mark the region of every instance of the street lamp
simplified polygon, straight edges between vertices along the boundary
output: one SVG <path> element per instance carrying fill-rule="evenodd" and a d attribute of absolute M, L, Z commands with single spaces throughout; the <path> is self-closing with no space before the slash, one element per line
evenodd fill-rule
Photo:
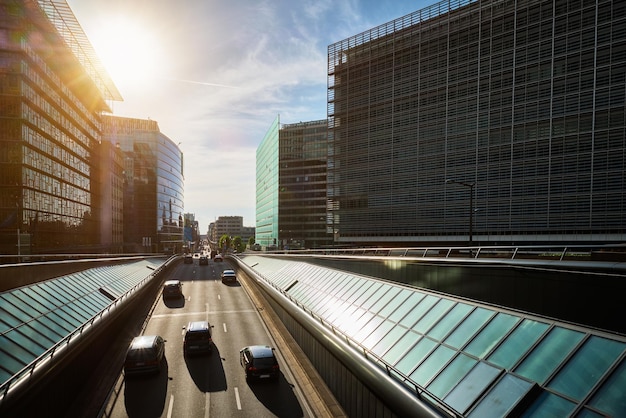
<path fill-rule="evenodd" d="M 447 179 L 446 184 L 452 183 L 461 185 L 469 188 L 470 193 L 469 204 L 469 244 L 472 245 L 473 237 L 473 211 L 474 213 L 473 204 L 473 199 L 475 182 L 470 183 L 466 182 L 458 181 L 451 179 Z"/>

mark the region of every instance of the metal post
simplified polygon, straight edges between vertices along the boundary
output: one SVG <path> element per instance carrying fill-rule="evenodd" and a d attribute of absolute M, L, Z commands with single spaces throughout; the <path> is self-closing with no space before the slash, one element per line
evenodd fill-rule
<path fill-rule="evenodd" d="M 445 183 L 453 183 L 461 185 L 469 188 L 470 193 L 469 202 L 469 245 L 471 246 L 473 242 L 473 211 L 474 213 L 473 202 L 474 189 L 475 183 L 473 182 L 469 183 L 455 180 L 451 179 L 447 179 Z"/>

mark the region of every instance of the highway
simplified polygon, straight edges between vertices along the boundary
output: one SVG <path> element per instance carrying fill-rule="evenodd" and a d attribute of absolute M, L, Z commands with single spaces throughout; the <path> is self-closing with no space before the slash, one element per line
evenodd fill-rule
<path fill-rule="evenodd" d="M 208 265 L 199 265 L 196 258 L 193 264 L 180 263 L 164 280 L 179 279 L 183 284 L 184 298 L 176 300 L 163 300 L 160 296 L 142 334 L 159 334 L 166 340 L 165 346 L 166 366 L 158 375 L 127 379 L 121 373 L 117 382 L 117 395 L 111 397 L 105 416 L 117 417 L 308 417 L 312 415 L 289 368 L 241 282 L 229 285 L 221 284 L 220 271 L 232 267 L 227 261 L 217 262 L 210 260 Z M 277 357 L 282 370 L 278 382 L 266 381 L 247 383 L 243 370 L 239 363 L 239 351 L 245 345 L 266 344 L 277 348 Z M 182 356 L 184 328 L 188 322 L 194 320 L 208 320 L 213 327 L 214 350 L 212 354 L 189 357 Z"/>

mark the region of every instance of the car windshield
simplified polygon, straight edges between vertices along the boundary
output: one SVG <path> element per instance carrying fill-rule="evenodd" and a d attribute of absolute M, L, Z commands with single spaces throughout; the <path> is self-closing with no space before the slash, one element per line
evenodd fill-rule
<path fill-rule="evenodd" d="M 130 350 L 128 353 L 128 357 L 127 355 L 128 360 L 135 361 L 144 361 L 154 357 L 155 354 L 152 348 L 144 348 L 142 349 L 138 349 Z"/>

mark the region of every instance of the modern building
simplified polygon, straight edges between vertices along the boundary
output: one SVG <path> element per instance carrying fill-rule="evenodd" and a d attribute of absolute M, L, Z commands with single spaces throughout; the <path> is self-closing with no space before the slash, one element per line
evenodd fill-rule
<path fill-rule="evenodd" d="M 210 240 L 213 242 L 218 243 L 220 239 L 224 234 L 232 238 L 239 236 L 243 242 L 247 244 L 249 238 L 255 236 L 255 227 L 247 227 L 243 226 L 243 216 L 219 216 L 210 226 Z"/>
<path fill-rule="evenodd" d="M 99 164 L 99 168 L 100 212 L 97 216 L 100 224 L 100 244 L 102 249 L 108 253 L 124 253 L 124 188 L 125 184 L 124 159 L 119 143 L 115 144 L 105 140 L 100 142 Z"/>
<path fill-rule="evenodd" d="M 182 252 L 184 223 L 183 219 L 184 197 L 183 157 L 178 145 L 160 131 L 157 121 L 102 115 L 104 139 L 119 146 L 123 154 L 125 178 L 124 193 L 124 246 L 126 252 Z"/>
<path fill-rule="evenodd" d="M 266 133 L 256 152 L 256 222 L 255 239 L 257 244 L 264 248 L 272 248 L 277 247 L 279 234 L 278 227 L 278 215 L 279 165 L 278 161 L 279 153 L 279 138 L 280 116 L 278 115 Z"/>
<path fill-rule="evenodd" d="M 626 2 L 614 0 L 571 1 L 520 0 L 514 1 L 465 0 L 441 2 L 328 46 L 329 198 L 336 244 L 495 243 L 613 243 L 626 241 Z"/>
<path fill-rule="evenodd" d="M 121 96 L 99 61 L 69 7 L 64 1 L 2 0 L 0 4 L 0 164 L 0 253 L 4 255 L 36 253 L 89 252 L 100 251 L 99 159 L 101 135 L 101 113 L 111 111 L 106 101 L 121 100 Z"/>
<path fill-rule="evenodd" d="M 332 246 L 332 230 L 327 230 L 327 209 L 326 204 L 328 143 L 327 138 L 327 119 L 283 125 L 279 131 L 279 188 L 278 207 L 279 243 L 281 248 L 288 249 L 318 248 Z"/>

